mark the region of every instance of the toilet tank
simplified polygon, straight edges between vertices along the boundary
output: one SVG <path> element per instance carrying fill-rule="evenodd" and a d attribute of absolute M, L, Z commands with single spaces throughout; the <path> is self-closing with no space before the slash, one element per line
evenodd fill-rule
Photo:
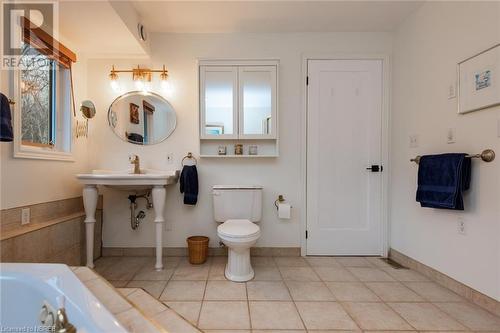
<path fill-rule="evenodd" d="M 246 186 L 226 185 L 215 185 L 213 188 L 213 201 L 214 217 L 216 222 L 224 222 L 230 219 L 247 219 L 253 222 L 260 222 L 262 215 L 262 186 L 244 185 Z"/>

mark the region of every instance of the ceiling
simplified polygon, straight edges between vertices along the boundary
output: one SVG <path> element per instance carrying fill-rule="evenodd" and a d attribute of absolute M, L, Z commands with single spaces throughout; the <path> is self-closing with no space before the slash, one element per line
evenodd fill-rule
<path fill-rule="evenodd" d="M 342 32 L 391 31 L 411 13 L 421 5 L 423 1 L 354 1 L 349 1 L 132 1 L 133 5 L 142 18 L 144 24 L 150 32 L 187 33 L 253 33 L 274 32 L 278 33 L 301 32 Z"/>
<path fill-rule="evenodd" d="M 145 56 L 144 50 L 131 33 L 115 10 L 108 1 L 61 1 L 59 4 L 59 18 L 60 34 L 67 40 L 71 41 L 71 45 L 87 55 L 97 57 L 112 57 Z"/>
<path fill-rule="evenodd" d="M 138 42 L 136 30 L 136 20 L 140 20 L 149 32 L 178 33 L 280 33 L 303 32 L 360 32 L 391 31 L 423 3 L 419 1 L 208 1 L 150 1 L 60 0 L 59 5 L 60 34 L 63 41 L 70 41 L 69 47 L 74 47 L 91 58 L 119 58 L 148 57 L 148 51 Z"/>

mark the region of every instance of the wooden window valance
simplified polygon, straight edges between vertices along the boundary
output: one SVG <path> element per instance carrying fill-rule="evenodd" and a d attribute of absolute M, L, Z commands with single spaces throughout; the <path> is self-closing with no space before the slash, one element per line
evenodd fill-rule
<path fill-rule="evenodd" d="M 51 35 L 39 27 L 33 24 L 30 20 L 25 17 L 22 18 L 23 36 L 24 42 L 29 44 L 41 53 L 58 62 L 63 66 L 70 69 L 72 62 L 76 62 L 77 58 L 75 53 L 58 41 Z"/>

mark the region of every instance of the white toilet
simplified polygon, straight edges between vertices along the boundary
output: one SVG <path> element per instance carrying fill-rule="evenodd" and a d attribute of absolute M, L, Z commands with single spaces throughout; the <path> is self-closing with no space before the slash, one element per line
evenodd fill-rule
<path fill-rule="evenodd" d="M 260 227 L 255 223 L 260 221 L 262 216 L 262 186 L 241 186 L 217 185 L 213 187 L 213 197 L 214 217 L 216 222 L 221 223 L 217 229 L 217 234 L 222 241 L 228 248 L 228 262 L 226 266 L 225 273 L 226 278 L 232 281 L 243 282 L 250 280 L 254 277 L 254 271 L 251 265 L 250 256 L 250 249 L 256 242 L 260 236 Z"/>

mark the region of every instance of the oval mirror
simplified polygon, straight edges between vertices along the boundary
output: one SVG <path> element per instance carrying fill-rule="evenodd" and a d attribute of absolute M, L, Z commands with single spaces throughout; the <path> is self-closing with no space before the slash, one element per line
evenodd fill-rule
<path fill-rule="evenodd" d="M 82 102 L 80 106 L 80 112 L 81 112 L 83 117 L 87 119 L 91 119 L 95 116 L 96 112 L 95 106 L 93 102 L 89 100 L 86 100 Z"/>
<path fill-rule="evenodd" d="M 135 91 L 129 92 L 116 98 L 111 105 L 108 112 L 108 121 L 109 125 L 115 134 L 123 140 L 135 144 L 146 145 L 157 144 L 169 137 L 176 127 L 176 116 L 175 111 L 169 102 L 156 93 Z"/>

